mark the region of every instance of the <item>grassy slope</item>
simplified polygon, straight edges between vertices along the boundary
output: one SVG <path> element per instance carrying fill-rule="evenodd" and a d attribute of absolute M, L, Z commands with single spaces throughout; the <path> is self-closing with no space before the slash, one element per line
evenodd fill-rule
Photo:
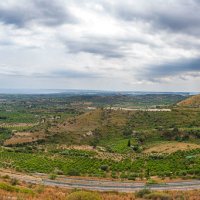
<path fill-rule="evenodd" d="M 179 106 L 183 106 L 194 107 L 199 107 L 200 105 L 200 95 L 196 95 L 191 97 L 190 97 L 178 103 Z"/>
<path fill-rule="evenodd" d="M 98 144 L 105 146 L 109 146 L 113 150 L 117 152 L 126 152 L 127 138 L 123 138 L 123 132 L 125 127 L 130 127 L 134 132 L 135 130 L 137 136 L 144 136 L 145 143 L 152 143 L 156 141 L 160 141 L 164 140 L 163 135 L 165 132 L 170 131 L 175 127 L 179 128 L 180 132 L 180 136 L 183 132 L 190 134 L 192 133 L 198 135 L 200 124 L 200 111 L 197 109 L 193 110 L 189 109 L 173 109 L 172 112 L 155 112 L 133 111 L 119 111 L 99 109 L 92 111 L 67 120 L 65 122 L 57 124 L 48 128 L 50 135 L 48 142 L 52 143 L 69 144 L 90 144 L 91 140 L 98 139 Z M 133 138 L 132 145 L 134 142 L 135 138 Z M 121 148 L 126 150 L 119 150 Z"/>
<path fill-rule="evenodd" d="M 120 127 L 122 127 L 126 124 L 128 117 L 127 112 L 123 111 L 118 111 L 108 110 L 98 109 L 96 110 L 91 112 L 85 113 L 77 117 L 71 118 L 63 123 L 59 124 L 55 127 L 48 128 L 51 133 L 56 133 L 53 137 L 52 141 L 54 142 L 61 143 L 86 143 L 96 136 L 98 131 L 101 130 L 100 133 L 102 137 L 106 137 L 111 135 L 111 137 L 116 137 L 116 135 L 120 135 Z"/>

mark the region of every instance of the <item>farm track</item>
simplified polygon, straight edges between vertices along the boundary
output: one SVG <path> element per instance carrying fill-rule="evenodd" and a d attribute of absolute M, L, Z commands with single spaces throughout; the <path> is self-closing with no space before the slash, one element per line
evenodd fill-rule
<path fill-rule="evenodd" d="M 2 128 L 7 128 L 22 127 L 30 127 L 38 125 L 38 123 L 1 123 L 0 126 Z"/>
<path fill-rule="evenodd" d="M 109 191 L 128 192 L 132 192 L 140 190 L 146 188 L 148 188 L 152 190 L 191 190 L 200 189 L 200 180 L 183 181 L 169 182 L 168 182 L 164 184 L 145 185 L 145 183 L 141 182 L 116 181 L 108 180 L 95 180 L 87 178 L 70 178 L 62 176 L 59 177 L 55 180 L 50 180 L 46 174 L 34 173 L 36 174 L 30 175 L 23 174 L 1 170 L 0 169 L 0 174 L 1 176 L 5 175 L 9 175 L 11 178 L 15 178 L 21 181 L 23 181 L 27 183 L 40 184 L 48 186 L 58 187 L 72 189 L 76 188 L 88 190 L 99 191 Z"/>

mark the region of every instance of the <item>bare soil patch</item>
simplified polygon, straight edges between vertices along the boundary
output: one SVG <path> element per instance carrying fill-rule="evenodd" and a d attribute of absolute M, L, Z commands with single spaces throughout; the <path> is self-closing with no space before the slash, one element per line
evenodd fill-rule
<path fill-rule="evenodd" d="M 16 132 L 11 138 L 6 140 L 4 143 L 5 146 L 15 145 L 18 144 L 29 143 L 44 139 L 45 137 L 44 133 L 38 132 Z"/>

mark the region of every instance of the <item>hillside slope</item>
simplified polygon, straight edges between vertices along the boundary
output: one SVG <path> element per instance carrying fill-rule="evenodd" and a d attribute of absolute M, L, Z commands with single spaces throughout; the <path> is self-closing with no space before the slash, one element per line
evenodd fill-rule
<path fill-rule="evenodd" d="M 76 117 L 68 119 L 68 120 L 63 123 L 57 124 L 55 125 L 57 126 L 52 126 L 48 129 L 51 134 L 53 133 L 52 142 L 63 143 L 87 143 L 92 138 L 98 137 L 99 133 L 99 131 L 104 134 L 100 137 L 107 136 L 114 134 L 120 134 L 120 129 L 127 123 L 129 115 L 132 112 L 122 111 L 118 111 L 102 109 L 98 109 L 93 111 L 85 113 Z"/>
<path fill-rule="evenodd" d="M 200 95 L 194 95 L 196 96 L 192 96 L 178 103 L 179 106 L 196 107 L 200 107 Z"/>

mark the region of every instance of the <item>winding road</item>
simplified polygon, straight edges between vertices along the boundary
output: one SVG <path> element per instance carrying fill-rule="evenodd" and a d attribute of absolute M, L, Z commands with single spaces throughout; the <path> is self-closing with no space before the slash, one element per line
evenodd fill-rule
<path fill-rule="evenodd" d="M 200 189 L 200 180 L 180 181 L 172 182 L 168 182 L 161 184 L 154 184 L 146 185 L 145 183 L 141 182 L 120 181 L 104 180 L 95 180 L 87 178 L 71 178 L 63 176 L 60 176 L 55 179 L 57 180 L 52 180 L 48 178 L 48 175 L 38 173 L 30 175 L 22 174 L 14 172 L 10 172 L 2 170 L 0 170 L 0 175 L 8 175 L 12 178 L 15 178 L 21 181 L 28 183 L 38 184 L 42 184 L 47 186 L 51 186 L 72 189 L 76 188 L 97 191 L 109 191 L 128 192 L 132 192 L 140 190 L 146 188 L 148 188 L 152 190 L 191 190 Z"/>

